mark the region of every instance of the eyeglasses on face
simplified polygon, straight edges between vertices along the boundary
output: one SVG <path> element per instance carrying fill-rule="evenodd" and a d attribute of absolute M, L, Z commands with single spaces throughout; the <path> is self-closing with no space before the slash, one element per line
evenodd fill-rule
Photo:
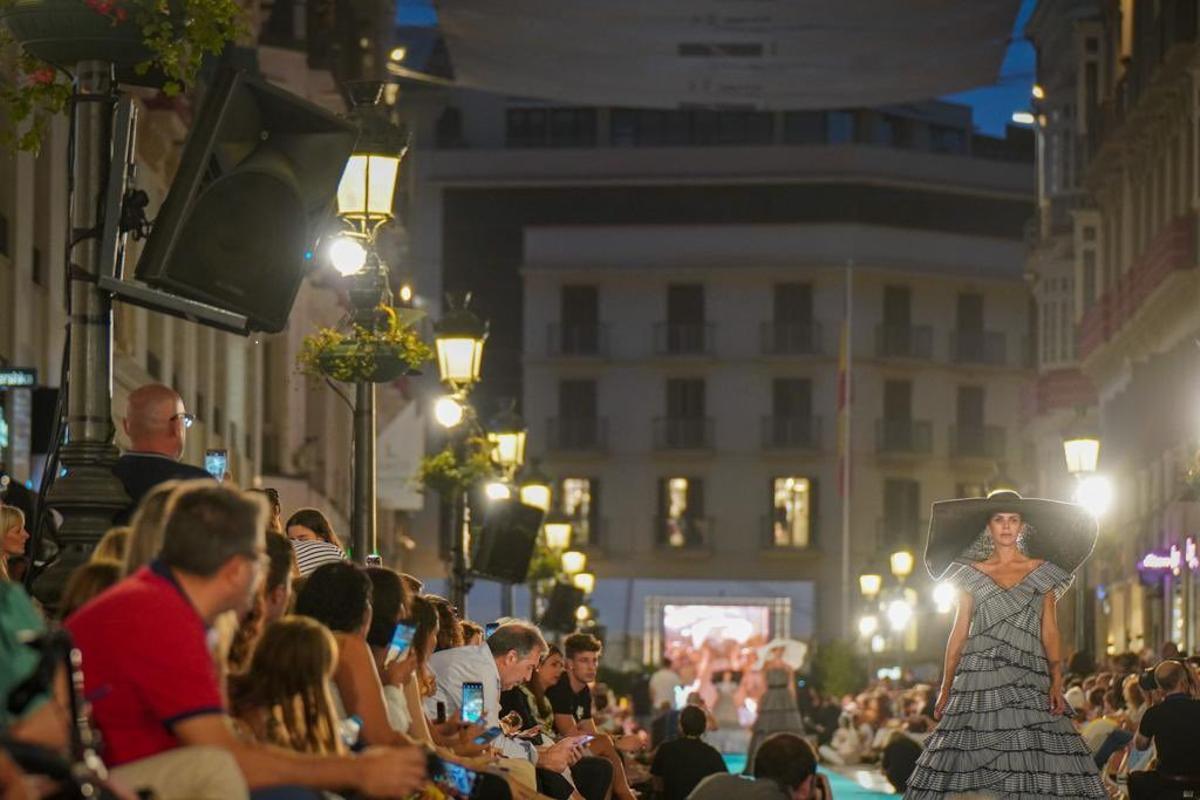
<path fill-rule="evenodd" d="M 184 428 L 190 428 L 196 422 L 196 417 L 192 414 L 185 412 L 181 412 L 170 417 L 168 421 L 180 420 L 183 424 Z"/>

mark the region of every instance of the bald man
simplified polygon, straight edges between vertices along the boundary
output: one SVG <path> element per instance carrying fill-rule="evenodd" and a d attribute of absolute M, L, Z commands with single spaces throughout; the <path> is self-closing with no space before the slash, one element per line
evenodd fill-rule
<path fill-rule="evenodd" d="M 127 521 L 145 494 L 155 486 L 168 480 L 212 479 L 203 469 L 179 462 L 185 447 L 187 430 L 195 419 L 187 412 L 181 397 L 172 388 L 159 384 L 150 384 L 138 388 L 129 395 L 123 426 L 130 443 L 130 450 L 120 457 L 113 471 L 131 498 L 131 505 L 113 520 L 119 524 Z"/>

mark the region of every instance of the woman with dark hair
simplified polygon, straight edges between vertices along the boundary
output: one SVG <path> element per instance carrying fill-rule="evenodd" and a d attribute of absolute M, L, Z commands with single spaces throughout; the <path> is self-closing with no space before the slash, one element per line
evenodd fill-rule
<path fill-rule="evenodd" d="M 439 625 L 437 636 L 436 651 L 440 651 L 464 646 L 465 640 L 462 625 L 452 605 L 447 599 L 434 595 L 425 595 L 433 605 L 438 615 Z"/>
<path fill-rule="evenodd" d="M 530 678 L 519 690 L 526 698 L 534 719 L 526 724 L 537 724 L 541 729 L 542 735 L 557 738 L 554 725 L 554 711 L 546 693 L 547 689 L 557 684 L 565 670 L 565 663 L 561 649 L 556 645 L 550 645 L 538 668 L 533 671 Z"/>
<path fill-rule="evenodd" d="M 329 521 L 320 511 L 314 508 L 305 508 L 297 511 L 289 517 L 284 527 L 284 532 L 295 548 L 298 572 L 302 576 L 308 575 L 323 564 L 334 563 L 345 559 L 345 553 L 338 538 Z"/>
<path fill-rule="evenodd" d="M 356 716 L 362 721 L 360 736 L 363 743 L 373 746 L 410 744 L 408 738 L 389 723 L 380 676 L 366 636 L 372 625 L 372 604 L 373 584 L 366 571 L 348 561 L 323 565 L 312 572 L 297 597 L 296 614 L 310 617 L 324 624 L 333 634 L 338 647 L 338 658 L 331 689 L 335 706 L 341 718 Z"/>
<path fill-rule="evenodd" d="M 372 621 L 366 636 L 382 683 L 388 721 L 393 729 L 408 734 L 413 722 L 405 695 L 404 688 L 417 668 L 417 658 L 411 647 L 402 657 L 387 662 L 388 651 L 398 625 L 410 616 L 411 599 L 398 572 L 386 567 L 368 567 L 366 572 L 372 584 Z"/>

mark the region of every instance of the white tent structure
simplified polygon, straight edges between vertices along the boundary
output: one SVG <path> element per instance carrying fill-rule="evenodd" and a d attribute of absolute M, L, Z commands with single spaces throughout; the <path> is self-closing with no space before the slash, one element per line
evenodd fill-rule
<path fill-rule="evenodd" d="M 580 104 L 667 108 L 686 107 L 774 109 L 830 108 L 880 105 L 941 95 L 993 82 L 1003 58 L 1021 0 L 439 0 L 438 13 L 456 83 L 493 92 Z"/>

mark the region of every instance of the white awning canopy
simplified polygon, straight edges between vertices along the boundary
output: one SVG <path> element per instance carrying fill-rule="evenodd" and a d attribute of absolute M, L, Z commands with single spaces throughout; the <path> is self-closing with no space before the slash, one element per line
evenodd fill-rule
<path fill-rule="evenodd" d="M 934 97 L 994 82 L 1007 46 L 1021 0 L 440 0 L 437 11 L 457 84 L 505 94 L 577 104 L 669 108 L 694 106 L 792 109 L 870 106 Z"/>

